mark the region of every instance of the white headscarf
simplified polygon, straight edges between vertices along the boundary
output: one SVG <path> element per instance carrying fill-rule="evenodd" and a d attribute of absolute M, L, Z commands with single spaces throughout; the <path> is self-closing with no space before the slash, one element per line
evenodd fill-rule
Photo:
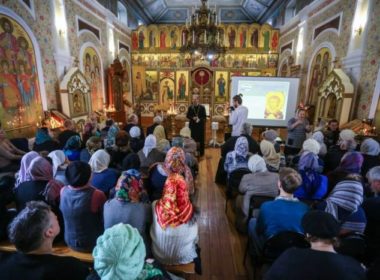
<path fill-rule="evenodd" d="M 380 151 L 380 147 L 379 143 L 375 140 L 371 138 L 367 138 L 369 139 L 364 140 L 361 145 L 360 148 L 360 152 L 363 154 L 374 156 L 375 156 L 379 155 Z"/>
<path fill-rule="evenodd" d="M 312 152 L 313 154 L 318 155 L 320 150 L 320 144 L 314 139 L 308 139 L 303 142 L 303 146 L 302 147 L 304 151 Z"/>
<path fill-rule="evenodd" d="M 145 157 L 148 157 L 148 154 L 155 148 L 156 148 L 157 143 L 156 137 L 154 135 L 150 134 L 150 136 L 149 134 L 145 140 L 145 141 L 143 149 L 143 154 L 144 152 Z"/>
<path fill-rule="evenodd" d="M 259 172 L 263 172 L 267 171 L 267 169 L 266 164 L 264 159 L 258 155 L 254 154 L 256 155 L 253 155 L 249 158 L 248 165 L 249 170 L 253 173 Z"/>
<path fill-rule="evenodd" d="M 89 165 L 90 165 L 93 172 L 95 173 L 99 173 L 107 169 L 109 165 L 110 161 L 110 155 L 103 149 L 99 149 L 101 150 L 97 150 L 91 157 L 89 161 Z"/>
<path fill-rule="evenodd" d="M 53 169 L 53 176 L 55 176 L 57 171 L 60 166 L 64 164 L 66 160 L 66 156 L 62 150 L 56 150 L 51 152 L 47 155 L 52 159 Z"/>
<path fill-rule="evenodd" d="M 141 134 L 141 131 L 139 127 L 138 126 L 134 126 L 130 129 L 129 133 L 132 138 L 139 138 Z"/>

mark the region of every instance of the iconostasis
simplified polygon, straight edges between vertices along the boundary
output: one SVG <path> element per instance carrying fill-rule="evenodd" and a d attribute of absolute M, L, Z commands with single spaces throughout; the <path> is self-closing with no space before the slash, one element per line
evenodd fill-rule
<path fill-rule="evenodd" d="M 221 26 L 223 30 L 219 36 L 227 50 L 225 55 L 215 58 L 180 53 L 180 49 L 188 39 L 188 33 L 185 25 L 157 25 L 141 26 L 136 30 L 132 32 L 132 90 L 135 102 L 139 102 L 143 116 L 152 116 L 158 107 L 167 110 L 171 107 L 177 113 L 186 113 L 187 107 L 190 102 L 192 93 L 199 93 L 203 104 L 209 105 L 211 115 L 224 115 L 226 104 L 230 98 L 230 78 L 237 75 L 244 76 L 275 76 L 277 71 L 279 31 L 266 24 L 262 25 L 254 24 L 230 24 Z"/>

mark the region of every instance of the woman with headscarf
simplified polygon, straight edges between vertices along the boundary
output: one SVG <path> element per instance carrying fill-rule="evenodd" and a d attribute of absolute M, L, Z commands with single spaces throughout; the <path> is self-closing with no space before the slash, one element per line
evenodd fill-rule
<path fill-rule="evenodd" d="M 277 172 L 279 171 L 280 163 L 281 158 L 279 153 L 276 152 L 273 143 L 270 142 L 266 140 L 262 140 L 260 143 L 260 150 L 262 154 L 267 167 L 268 171 L 273 172 Z"/>
<path fill-rule="evenodd" d="M 39 157 L 39 155 L 38 153 L 34 151 L 30 151 L 23 156 L 21 160 L 20 168 L 16 176 L 16 182 L 15 187 L 18 187 L 21 183 L 32 180 L 28 169 L 32 160 L 37 157 Z"/>
<path fill-rule="evenodd" d="M 280 148 L 281 150 L 280 144 L 276 142 L 278 135 L 277 131 L 273 129 L 268 129 L 262 133 L 262 137 L 263 139 L 268 141 L 272 143 L 274 146 L 277 153 L 280 153 Z"/>
<path fill-rule="evenodd" d="M 93 154 L 90 159 L 89 164 L 91 168 L 92 172 L 91 185 L 98 189 L 102 191 L 108 196 L 110 190 L 115 186 L 119 176 L 119 173 L 115 169 L 109 168 L 110 159 L 110 155 L 104 150 L 100 149 Z"/>
<path fill-rule="evenodd" d="M 369 139 L 364 140 L 361 145 L 360 150 L 363 156 L 363 163 L 361 171 L 363 178 L 366 178 L 366 175 L 369 170 L 373 167 L 378 166 L 380 165 L 380 159 L 379 155 L 380 151 L 380 147 L 379 143 L 375 140 L 371 138 L 367 138 Z"/>
<path fill-rule="evenodd" d="M 312 134 L 312 139 L 316 140 L 319 144 L 320 145 L 320 149 L 318 155 L 323 158 L 326 154 L 327 153 L 327 149 L 326 145 L 324 141 L 324 136 L 323 132 L 319 131 L 317 131 Z"/>
<path fill-rule="evenodd" d="M 33 146 L 33 150 L 38 152 L 45 151 L 50 152 L 54 150 L 56 150 L 60 148 L 58 142 L 53 140 L 51 136 L 49 134 L 49 129 L 46 127 L 42 127 L 37 129 L 37 131 L 34 144 Z"/>
<path fill-rule="evenodd" d="M 352 174 L 361 174 L 361 169 L 363 162 L 363 157 L 360 152 L 348 152 L 344 154 L 344 155 L 341 159 L 339 166 L 333 171 L 328 173 L 327 175 L 328 181 L 328 193 L 330 193 L 333 189 L 337 183 L 338 183 L 343 180 L 347 175 Z"/>
<path fill-rule="evenodd" d="M 302 178 L 302 183 L 297 189 L 294 193 L 294 196 L 300 199 L 313 200 L 317 200 L 322 199 L 325 195 L 327 191 L 328 185 L 327 177 L 319 173 L 320 168 L 317 155 L 311 152 L 306 151 L 302 153 L 298 165 L 298 170 Z"/>
<path fill-rule="evenodd" d="M 18 186 L 15 190 L 16 203 L 18 211 L 22 210 L 25 206 L 27 202 L 34 200 L 41 200 L 46 201 L 50 205 L 54 207 L 58 207 L 59 201 L 60 191 L 63 186 L 62 183 L 54 179 L 53 174 L 53 170 L 52 166 L 49 161 L 39 155 L 31 161 L 27 171 L 30 175 L 31 180 L 25 181 Z"/>
<path fill-rule="evenodd" d="M 161 151 L 162 152 L 167 152 L 170 148 L 170 143 L 166 138 L 165 130 L 163 126 L 161 125 L 159 125 L 155 127 L 153 134 L 156 138 L 157 142 L 157 150 Z"/>
<path fill-rule="evenodd" d="M 48 154 L 48 157 L 51 158 L 53 167 L 53 175 L 54 179 L 59 181 L 63 183 L 64 185 L 68 185 L 68 182 L 65 175 L 65 172 L 68 162 L 67 158 L 63 151 L 59 150 L 57 150 Z"/>
<path fill-rule="evenodd" d="M 224 163 L 224 169 L 227 173 L 227 176 L 229 176 L 231 172 L 232 172 L 237 169 L 246 168 L 248 168 L 248 161 L 249 157 L 248 152 L 248 142 L 246 138 L 246 137 L 241 136 L 236 140 L 234 151 L 228 152 L 226 156 L 226 159 Z"/>
<path fill-rule="evenodd" d="M 138 229 L 144 240 L 145 244 L 149 244 L 147 239 L 149 226 L 152 220 L 151 215 L 151 205 L 148 203 L 149 199 L 147 194 L 143 187 L 143 183 L 140 172 L 134 169 L 129 169 L 131 170 L 124 171 L 119 178 L 115 188 L 116 194 L 114 198 L 106 202 L 104 206 L 104 225 L 105 229 L 109 228 L 116 224 L 121 223 L 128 224 Z"/>
<path fill-rule="evenodd" d="M 82 144 L 81 141 L 80 137 L 77 135 L 76 135 L 69 138 L 66 143 L 63 150 L 67 158 L 71 161 L 75 161 L 80 159 L 81 149 Z"/>
<path fill-rule="evenodd" d="M 198 227 L 194 215 L 194 210 L 189 197 L 189 193 L 187 183 L 181 175 L 173 173 L 169 175 L 165 183 L 161 200 L 153 202 L 152 206 L 153 212 L 153 222 L 150 231 L 150 235 L 152 239 L 152 251 L 155 258 L 162 263 L 170 265 L 181 264 L 185 264 L 193 262 L 197 257 L 196 245 L 198 241 Z"/>
<path fill-rule="evenodd" d="M 116 145 L 116 137 L 119 131 L 119 129 L 116 124 L 113 124 L 109 129 L 107 133 L 107 135 L 104 141 L 104 148 L 107 149 L 113 149 Z"/>
<path fill-rule="evenodd" d="M 138 230 L 127 224 L 120 223 L 105 230 L 103 234 L 97 239 L 96 245 L 93 251 L 94 263 L 94 274 L 87 278 L 90 280 L 108 279 L 139 280 L 162 280 L 171 279 L 167 272 L 154 263 L 145 260 L 147 256 L 143 240 L 138 231 Z"/>
<path fill-rule="evenodd" d="M 186 153 L 189 153 L 195 156 L 196 154 L 197 149 L 197 145 L 195 141 L 191 138 L 191 131 L 189 127 L 185 126 L 180 131 L 180 135 L 183 139 L 183 148 Z"/>
<path fill-rule="evenodd" d="M 317 156 L 319 168 L 318 168 L 317 172 L 322 173 L 324 169 L 324 162 L 318 157 L 321 147 L 317 140 L 313 139 L 314 138 L 310 138 L 306 140 L 305 140 L 302 146 L 302 149 L 299 155 L 294 156 L 291 161 L 289 167 L 293 168 L 297 170 L 298 170 L 298 167 L 301 156 L 305 153 L 311 153 Z"/>
<path fill-rule="evenodd" d="M 175 147 L 179 147 L 183 149 L 185 153 L 186 163 L 188 165 L 192 172 L 193 177 L 194 179 L 198 172 L 198 167 L 199 167 L 197 158 L 194 155 L 194 154 L 187 152 L 186 151 L 184 148 L 184 138 L 182 137 L 173 137 L 172 140 L 172 146 Z"/>
<path fill-rule="evenodd" d="M 136 153 L 143 148 L 144 144 L 144 140 L 141 139 L 141 129 L 137 126 L 133 126 L 129 131 L 130 139 L 130 143 L 129 143 L 131 150 L 135 153 Z"/>
<path fill-rule="evenodd" d="M 89 138 L 86 143 L 86 147 L 81 150 L 80 155 L 80 161 L 82 161 L 88 163 L 88 162 L 93 154 L 98 150 L 102 148 L 102 142 L 100 137 L 96 136 L 93 136 Z"/>
<path fill-rule="evenodd" d="M 156 135 L 152 134 L 151 134 L 146 137 L 144 147 L 136 154 L 139 156 L 140 162 L 140 168 L 147 170 L 151 165 L 155 163 L 164 161 L 165 157 L 165 153 L 157 149 Z M 160 127 L 158 125 L 155 130 L 156 132 L 157 127 Z"/>
<path fill-rule="evenodd" d="M 237 211 L 236 216 L 236 224 L 238 229 L 242 232 L 246 232 L 246 226 L 249 215 L 250 200 L 252 196 L 259 196 L 276 197 L 278 194 L 278 183 L 279 177 L 277 173 L 271 172 L 267 170 L 266 164 L 263 158 L 256 154 L 250 157 L 248 163 L 248 168 L 252 173 L 243 176 L 239 186 L 239 194 L 236 199 L 236 207 Z"/>
<path fill-rule="evenodd" d="M 176 147 L 172 147 L 168 152 L 165 159 L 164 163 L 159 163 L 151 167 L 149 174 L 149 187 L 148 191 L 151 201 L 161 198 L 162 191 L 166 180 L 169 175 L 174 174 L 179 174 L 185 177 L 190 194 L 194 194 L 194 185 L 192 173 L 189 167 L 187 166 L 186 161 L 185 153 L 182 148 Z"/>
<path fill-rule="evenodd" d="M 332 214 L 341 224 L 340 230 L 340 234 L 345 234 L 349 232 L 358 232 L 363 233 L 366 226 L 366 217 L 364 211 L 361 207 L 363 200 L 363 186 L 361 182 L 362 179 L 360 175 L 356 174 L 350 174 L 345 177 L 346 178 L 337 184 L 325 200 L 317 205 L 316 208 Z"/>
<path fill-rule="evenodd" d="M 339 139 L 337 144 L 330 147 L 329 148 L 327 153 L 324 158 L 325 164 L 324 172 L 327 174 L 327 173 L 336 169 L 340 163 L 341 160 L 345 153 L 355 151 L 357 147 L 357 144 L 355 140 L 355 136 L 356 136 L 355 132 L 350 129 L 345 129 L 339 132 Z"/>

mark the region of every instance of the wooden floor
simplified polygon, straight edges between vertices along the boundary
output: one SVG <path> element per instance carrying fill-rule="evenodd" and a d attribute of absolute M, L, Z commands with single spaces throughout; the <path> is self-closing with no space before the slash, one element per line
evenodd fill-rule
<path fill-rule="evenodd" d="M 244 251 L 246 246 L 247 237 L 238 233 L 235 228 L 233 223 L 234 219 L 232 209 L 229 205 L 228 215 L 228 219 L 225 213 L 225 202 L 224 189 L 214 183 L 214 179 L 220 155 L 220 149 L 214 148 L 206 149 L 205 155 L 201 160 L 199 164 L 199 174 L 197 178 L 198 194 L 195 201 L 195 205 L 200 211 L 200 216 L 198 220 L 200 240 L 201 254 L 203 272 L 202 276 L 196 275 L 187 276 L 186 279 L 216 279 L 237 280 L 248 279 L 248 274 L 243 264 Z"/>

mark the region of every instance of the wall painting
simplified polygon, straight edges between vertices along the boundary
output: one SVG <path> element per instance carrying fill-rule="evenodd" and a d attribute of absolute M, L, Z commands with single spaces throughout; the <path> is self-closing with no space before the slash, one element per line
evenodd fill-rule
<path fill-rule="evenodd" d="M 215 86 L 214 84 L 215 92 L 215 102 L 219 103 L 223 103 L 227 100 L 228 94 L 228 83 L 229 85 L 228 72 L 226 71 L 216 71 L 215 74 Z"/>
<path fill-rule="evenodd" d="M 188 71 L 177 71 L 176 74 L 176 100 L 177 102 L 188 101 L 189 91 L 189 75 Z"/>

